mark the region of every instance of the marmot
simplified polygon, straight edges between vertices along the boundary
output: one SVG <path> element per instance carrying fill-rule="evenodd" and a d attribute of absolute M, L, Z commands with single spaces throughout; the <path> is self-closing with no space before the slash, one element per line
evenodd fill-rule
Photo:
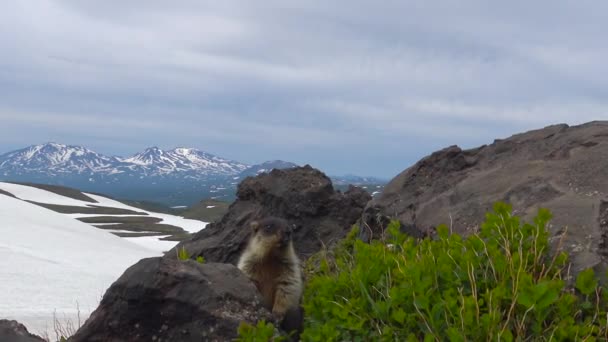
<path fill-rule="evenodd" d="M 242 254 L 238 263 L 238 268 L 248 276 L 255 284 L 261 294 L 266 305 L 279 320 L 285 319 L 282 324 L 292 326 L 293 322 L 285 322 L 295 315 L 300 312 L 300 300 L 302 295 L 303 285 L 299 259 L 295 252 L 291 236 L 292 230 L 286 220 L 274 217 L 268 217 L 251 223 L 252 234 L 246 248 Z"/>

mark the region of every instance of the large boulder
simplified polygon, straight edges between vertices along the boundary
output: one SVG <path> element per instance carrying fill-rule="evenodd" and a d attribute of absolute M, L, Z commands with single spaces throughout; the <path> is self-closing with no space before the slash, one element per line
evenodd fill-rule
<path fill-rule="evenodd" d="M 233 265 L 212 263 L 200 264 L 194 261 L 180 261 L 175 258 L 151 258 L 142 260 L 127 270 L 107 291 L 98 307 L 70 341 L 157 341 L 230 341 L 236 337 L 240 321 L 254 323 L 262 319 L 270 322 L 273 316 L 261 305 L 262 301 L 254 284 Z"/>
<path fill-rule="evenodd" d="M 596 266 L 601 269 L 605 267 L 604 259 L 608 254 L 608 122 L 594 122 L 578 126 L 558 125 L 521 134 L 470 150 L 463 150 L 455 145 L 432 154 L 401 173 L 386 186 L 382 194 L 369 203 L 364 214 L 366 223 L 378 233 L 378 222 L 384 222 L 389 218 L 396 218 L 419 234 L 426 234 L 439 224 L 449 224 L 455 232 L 467 234 L 478 230 L 486 212 L 490 210 L 495 201 L 505 201 L 513 205 L 515 213 L 529 220 L 536 214 L 539 207 L 549 208 L 555 214 L 549 230 L 556 235 L 567 229 L 564 245 L 571 254 L 574 271 Z"/>
<path fill-rule="evenodd" d="M 351 187 L 344 193 L 334 190 L 331 180 L 321 172 L 307 165 L 307 166 L 283 170 L 277 170 L 254 177 L 248 177 L 239 184 L 237 191 L 237 199 L 230 207 L 227 213 L 219 222 L 211 224 L 188 240 L 182 242 L 164 257 L 174 258 L 178 249 L 185 248 L 193 257 L 201 256 L 210 261 L 236 264 L 250 233 L 249 223 L 261 217 L 274 216 L 286 219 L 295 227 L 293 238 L 296 250 L 300 257 L 304 259 L 320 250 L 323 245 L 328 245 L 344 237 L 354 223 L 360 218 L 364 208 L 371 196 L 361 188 Z"/>
<path fill-rule="evenodd" d="M 0 319 L 0 341 L 5 342 L 44 342 L 45 340 L 38 336 L 29 333 L 25 326 L 13 320 Z"/>
<path fill-rule="evenodd" d="M 321 172 L 308 166 L 285 170 L 275 170 L 267 174 L 246 178 L 238 187 L 238 198 L 231 206 L 220 222 L 209 225 L 191 239 L 181 243 L 162 258 L 145 259 L 128 269 L 107 291 L 99 306 L 70 341 L 229 341 L 235 338 L 239 322 L 255 323 L 260 320 L 272 321 L 273 317 L 262 305 L 260 296 L 254 284 L 232 264 L 236 263 L 250 232 L 249 223 L 258 218 L 270 215 L 284 218 L 295 225 L 294 240 L 297 251 L 304 258 L 320 250 L 322 245 L 327 245 L 342 238 L 360 216 L 367 202 L 371 199 L 370 195 L 358 188 L 352 188 L 343 194 L 334 190 L 330 180 Z M 202 255 L 208 263 L 200 264 L 192 260 L 179 262 L 176 254 L 180 248 L 185 248 L 193 258 Z"/>

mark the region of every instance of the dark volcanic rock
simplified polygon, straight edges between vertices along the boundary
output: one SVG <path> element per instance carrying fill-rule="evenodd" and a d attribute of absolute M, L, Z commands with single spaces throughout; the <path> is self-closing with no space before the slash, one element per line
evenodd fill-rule
<path fill-rule="evenodd" d="M 529 219 L 536 214 L 539 207 L 549 208 L 555 214 L 550 229 L 553 235 L 567 228 L 565 246 L 573 258 L 573 271 L 595 266 L 605 267 L 605 257 L 608 253 L 608 216 L 607 212 L 608 190 L 608 122 L 594 122 L 578 126 L 557 125 L 513 136 L 504 140 L 496 140 L 493 144 L 469 150 L 462 150 L 455 146 L 436 152 L 401 173 L 386 186 L 382 194 L 370 202 L 366 209 L 365 218 L 370 226 L 389 217 L 397 218 L 410 227 L 415 227 L 423 233 L 442 223 L 451 224 L 454 231 L 464 233 L 475 232 L 495 201 L 505 201 L 513 204 L 515 213 Z"/>
<path fill-rule="evenodd" d="M 230 207 L 228 212 L 219 222 L 210 224 L 203 230 L 178 245 L 177 249 L 184 247 L 194 257 L 201 255 L 207 260 L 217 262 L 236 263 L 250 233 L 249 223 L 260 217 L 273 216 L 287 219 L 295 228 L 293 237 L 296 251 L 303 259 L 320 250 L 321 246 L 329 244 L 343 237 L 360 217 L 364 207 L 371 198 L 364 190 L 354 187 L 343 193 L 334 190 L 330 179 L 321 172 L 308 166 L 285 170 L 274 170 L 267 174 L 247 178 L 238 185 L 237 199 Z M 175 250 L 166 254 L 166 258 L 175 258 Z"/>
<path fill-rule="evenodd" d="M 24 326 L 16 321 L 12 320 L 5 320 L 3 318 L 0 322 L 0 341 L 5 342 L 39 342 L 44 341 L 41 337 L 31 334 L 28 331 Z"/>
<path fill-rule="evenodd" d="M 236 337 L 238 325 L 243 321 L 254 323 L 261 318 L 271 322 L 271 314 L 262 307 L 261 300 L 254 285 L 234 265 L 212 263 L 202 264 L 192 261 L 179 261 L 175 259 L 149 258 L 141 261 L 127 270 L 107 291 L 98 307 L 87 321 L 69 341 L 157 341 L 229 341 Z"/>
<path fill-rule="evenodd" d="M 236 262 L 250 232 L 249 223 L 255 219 L 269 215 L 285 218 L 296 227 L 294 234 L 295 246 L 300 255 L 305 257 L 318 251 L 323 244 L 328 244 L 343 237 L 350 228 L 360 217 L 364 207 L 372 197 L 361 189 L 353 187 L 344 193 L 334 191 L 330 179 L 317 170 L 308 166 L 285 170 L 275 170 L 270 173 L 248 178 L 239 185 L 237 199 L 219 223 L 211 224 L 188 241 L 180 243 L 176 248 L 185 247 L 194 258 L 201 255 L 209 262 L 228 262 L 224 264 L 213 263 L 199 264 L 193 261 L 182 262 L 177 260 L 175 249 L 161 258 L 144 259 L 127 270 L 107 291 L 99 306 L 71 341 L 229 341 L 236 337 L 237 327 L 241 321 L 254 323 L 262 319 L 272 321 L 271 314 L 262 305 L 259 294 L 254 284 L 232 264 Z"/>

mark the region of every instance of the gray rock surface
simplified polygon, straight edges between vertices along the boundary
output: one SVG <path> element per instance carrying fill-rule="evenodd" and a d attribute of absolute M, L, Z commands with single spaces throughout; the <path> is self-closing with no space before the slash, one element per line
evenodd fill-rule
<path fill-rule="evenodd" d="M 0 319 L 0 342 L 40 342 L 45 341 L 40 337 L 29 333 L 25 326 L 13 320 Z"/>
<path fill-rule="evenodd" d="M 555 214 L 549 229 L 555 237 L 567 229 L 564 247 L 571 254 L 574 272 L 590 267 L 605 269 L 608 252 L 608 122 L 593 122 L 579 126 L 555 125 L 521 134 L 470 150 L 462 150 L 455 145 L 434 153 L 402 172 L 387 185 L 382 194 L 369 203 L 365 212 L 365 219 L 373 234 L 381 234 L 378 223 L 390 217 L 397 218 L 416 234 L 428 233 L 439 224 L 450 224 L 455 232 L 464 233 L 475 232 L 495 201 L 505 201 L 513 205 L 515 213 L 529 219 L 535 215 L 539 207 L 549 208 Z"/>
<path fill-rule="evenodd" d="M 98 307 L 70 341 L 156 341 L 229 341 L 237 336 L 237 329 L 241 321 L 254 323 L 261 319 L 272 321 L 271 314 L 262 307 L 261 300 L 254 284 L 233 265 L 212 263 L 200 264 L 194 261 L 180 261 L 176 259 L 149 258 L 142 260 L 127 270 L 107 291 Z"/>
<path fill-rule="evenodd" d="M 230 207 L 227 214 L 218 222 L 211 224 L 188 240 L 182 242 L 165 256 L 169 258 L 175 257 L 177 249 L 184 248 L 195 257 L 199 255 L 210 261 L 236 264 L 250 234 L 249 223 L 264 216 L 274 216 L 284 218 L 295 227 L 293 238 L 296 251 L 301 258 L 306 258 L 320 250 L 323 245 L 328 245 L 344 237 L 354 223 L 360 218 L 364 208 L 371 196 L 360 188 L 352 187 L 344 193 L 334 190 L 330 179 L 323 173 L 309 166 L 305 166 L 284 170 L 274 170 L 269 173 L 247 178 L 238 185 L 237 199 Z"/>

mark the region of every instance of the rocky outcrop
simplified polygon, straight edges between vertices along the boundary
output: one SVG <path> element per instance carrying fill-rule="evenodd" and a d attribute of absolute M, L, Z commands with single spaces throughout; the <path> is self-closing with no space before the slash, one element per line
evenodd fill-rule
<path fill-rule="evenodd" d="M 237 199 L 230 207 L 227 214 L 218 222 L 211 224 L 188 240 L 181 242 L 175 249 L 185 248 L 193 257 L 202 256 L 209 261 L 230 263 L 235 264 L 241 252 L 244 248 L 250 232 L 249 223 L 261 217 L 274 216 L 286 219 L 295 228 L 293 236 L 296 252 L 304 259 L 318 251 L 324 245 L 328 245 L 342 238 L 359 218 L 366 204 L 372 197 L 360 188 L 352 187 L 344 193 L 335 191 L 329 178 L 321 172 L 308 166 L 284 170 L 274 170 L 269 173 L 247 178 L 238 185 Z M 175 258 L 175 250 L 167 253 L 166 258 Z"/>
<path fill-rule="evenodd" d="M 13 320 L 6 320 L 2 319 L 0 322 L 0 341 L 5 342 L 42 342 L 45 340 L 40 337 L 29 333 L 25 326 Z"/>
<path fill-rule="evenodd" d="M 70 341 L 229 341 L 236 337 L 238 325 L 241 321 L 255 323 L 260 320 L 273 321 L 272 315 L 262 306 L 260 296 L 254 284 L 232 264 L 236 263 L 250 233 L 249 223 L 256 219 L 270 215 L 285 218 L 296 227 L 293 236 L 295 246 L 301 257 L 306 257 L 320 250 L 322 245 L 328 245 L 344 236 L 360 216 L 367 202 L 371 199 L 370 195 L 358 188 L 352 188 L 343 194 L 334 190 L 330 180 L 323 173 L 308 166 L 285 170 L 275 170 L 269 173 L 245 179 L 238 187 L 238 198 L 219 222 L 209 225 L 191 239 L 180 244 L 162 258 L 145 259 L 128 269 L 107 291 L 99 306 Z M 202 255 L 208 263 L 200 264 L 194 261 L 178 261 L 176 250 L 185 248 L 193 258 Z"/>
<path fill-rule="evenodd" d="M 229 341 L 236 337 L 239 322 L 249 322 L 254 323 L 261 319 L 272 321 L 270 313 L 262 307 L 261 299 L 254 285 L 234 265 L 213 263 L 201 264 L 194 261 L 180 261 L 176 259 L 149 258 L 141 261 L 127 270 L 107 291 L 98 307 L 70 341 L 157 341 Z"/>
<path fill-rule="evenodd" d="M 382 194 L 369 203 L 364 214 L 366 222 L 376 234 L 381 234 L 378 223 L 396 217 L 416 234 L 428 233 L 439 224 L 450 224 L 455 232 L 466 233 L 476 232 L 486 213 L 495 201 L 506 201 L 514 206 L 515 213 L 529 219 L 535 215 L 539 207 L 549 208 L 554 214 L 550 230 L 555 235 L 567 229 L 564 245 L 572 257 L 574 271 L 589 267 L 605 268 L 608 242 L 607 206 L 608 198 L 608 122 L 594 122 L 578 126 L 556 125 L 518 135 L 470 150 L 462 150 L 456 145 L 431 154 L 397 176 L 386 186 Z"/>

